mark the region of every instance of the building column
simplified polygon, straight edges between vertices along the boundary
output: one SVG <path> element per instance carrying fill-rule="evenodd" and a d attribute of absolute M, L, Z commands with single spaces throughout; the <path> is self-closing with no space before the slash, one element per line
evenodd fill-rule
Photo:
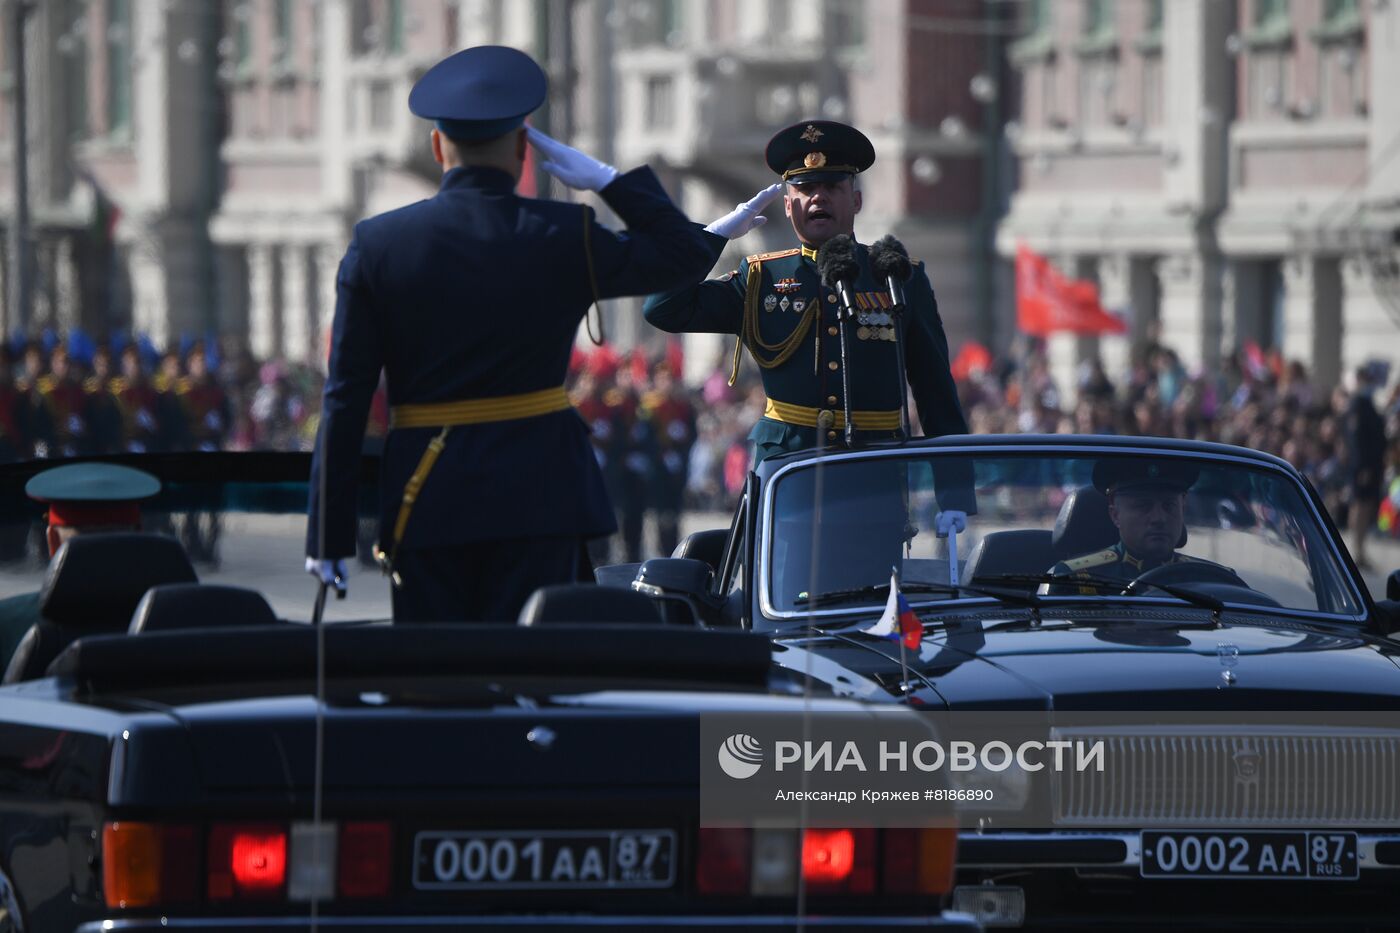
<path fill-rule="evenodd" d="M 1156 265 L 1160 284 L 1159 320 L 1164 343 L 1175 351 L 1188 372 L 1211 371 L 1218 367 L 1223 355 L 1222 350 L 1220 261 L 1218 255 L 1202 250 L 1163 256 Z"/>
<path fill-rule="evenodd" d="M 264 361 L 276 356 L 279 350 L 279 332 L 277 318 L 277 297 L 275 259 L 273 247 L 265 243 L 255 243 L 247 246 L 249 295 L 249 343 L 252 354 L 258 361 Z"/>
<path fill-rule="evenodd" d="M 310 305 L 311 279 L 309 272 L 310 257 L 308 247 L 301 245 L 286 245 L 281 248 L 280 254 L 282 274 L 281 279 L 281 322 L 283 355 L 289 362 L 308 362 L 312 338 L 313 325 Z"/>
<path fill-rule="evenodd" d="M 1284 287 L 1282 332 L 1279 336 L 1279 344 L 1285 360 L 1302 360 L 1315 387 L 1326 388 L 1336 385 L 1341 374 L 1341 350 L 1342 334 L 1340 265 L 1337 259 L 1310 255 L 1294 255 L 1283 262 Z"/>
<path fill-rule="evenodd" d="M 138 334 L 146 333 L 157 347 L 165 348 L 170 338 L 168 306 L 164 274 L 160 260 L 160 241 L 142 229 L 127 250 L 127 265 L 131 288 L 133 330 Z"/>
<path fill-rule="evenodd" d="M 1394 362 L 1393 348 L 1400 339 L 1400 324 L 1392 312 L 1387 310 L 1376 291 L 1367 263 L 1352 256 L 1341 264 L 1340 359 L 1341 374 L 1348 376 L 1359 366 L 1373 359 L 1382 359 Z M 1392 381 L 1399 374 L 1392 368 Z"/>
<path fill-rule="evenodd" d="M 313 254 L 314 302 L 311 320 L 315 323 L 311 352 L 308 362 L 322 370 L 327 366 L 329 353 L 329 341 L 337 299 L 337 288 L 336 283 L 340 260 L 345 248 L 340 243 L 324 243 L 315 247 Z"/>
<path fill-rule="evenodd" d="M 1123 314 L 1129 325 L 1129 333 L 1121 335 L 1105 334 L 1099 340 L 1099 353 L 1106 373 L 1116 385 L 1124 380 L 1131 367 L 1132 336 L 1136 328 L 1140 327 L 1138 310 L 1134 305 L 1132 291 L 1133 260 L 1126 254 L 1110 254 L 1099 259 L 1097 273 L 1101 305 L 1107 311 Z"/>
<path fill-rule="evenodd" d="M 69 235 L 61 235 L 56 242 L 53 268 L 56 318 L 59 326 L 66 331 L 83 325 L 81 294 L 73 238 Z"/>

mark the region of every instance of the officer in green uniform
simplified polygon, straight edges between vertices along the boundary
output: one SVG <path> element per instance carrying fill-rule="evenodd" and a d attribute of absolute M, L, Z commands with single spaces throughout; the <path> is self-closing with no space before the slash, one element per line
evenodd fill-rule
<path fill-rule="evenodd" d="M 1146 572 L 1166 565 L 1188 563 L 1223 569 L 1220 565 L 1179 553 L 1186 540 L 1184 514 L 1186 494 L 1199 476 L 1196 468 L 1182 462 L 1123 459 L 1111 459 L 1097 462 L 1093 472 L 1093 485 L 1107 497 L 1109 516 L 1119 532 L 1120 540 L 1110 547 L 1058 562 L 1051 569 L 1051 574 L 1121 580 L 1125 586 Z M 1052 595 L 1089 595 L 1104 592 L 1100 587 L 1055 584 L 1042 587 L 1043 592 Z"/>
<path fill-rule="evenodd" d="M 749 255 L 738 269 L 717 278 L 651 297 L 644 308 L 647 321 L 667 332 L 736 333 L 734 375 L 745 346 L 761 369 L 767 401 L 764 415 L 751 432 L 757 461 L 776 454 L 842 442 L 844 425 L 843 375 L 837 321 L 838 295 L 822 284 L 816 265 L 817 249 L 838 234 L 850 235 L 863 200 L 854 178 L 875 162 L 875 152 L 868 138 L 855 128 L 830 121 L 805 121 L 778 132 L 767 145 L 766 163 L 782 180 L 705 229 L 716 260 L 728 242 L 763 224 L 762 208 L 780 194 L 800 245 L 793 248 Z M 915 262 L 911 280 L 906 283 L 907 312 L 896 319 L 885 283 L 874 276 L 865 246 L 855 246 L 861 274 L 851 287 L 857 319 L 848 326 L 848 377 L 853 424 L 859 441 L 885 441 L 901 438 L 901 402 L 905 388 L 897 366 L 894 329 L 901 327 L 906 350 L 908 377 L 924 431 L 931 436 L 967 432 L 949 367 L 947 342 L 931 285 L 921 263 Z"/>
<path fill-rule="evenodd" d="M 48 504 L 47 544 L 51 557 L 63 542 L 74 535 L 108 531 L 138 531 L 141 525 L 140 501 L 157 495 L 162 483 L 154 476 L 141 470 L 113 464 L 82 463 L 61 466 L 36 474 L 26 483 L 25 492 L 30 498 Z M 39 592 L 35 591 L 0 600 L 0 670 L 4 670 L 16 648 L 30 628 L 39 621 Z"/>

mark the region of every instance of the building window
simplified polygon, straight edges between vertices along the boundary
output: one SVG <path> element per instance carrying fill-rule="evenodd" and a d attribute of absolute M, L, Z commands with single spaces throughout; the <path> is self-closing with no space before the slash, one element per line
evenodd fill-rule
<path fill-rule="evenodd" d="M 651 76 L 646 81 L 646 126 L 648 130 L 663 130 L 671 128 L 674 123 L 674 84 L 671 78 L 666 76 Z"/>
<path fill-rule="evenodd" d="M 386 13 L 386 51 L 391 54 L 399 54 L 404 51 L 405 29 L 405 13 L 403 0 L 388 0 L 388 7 Z"/>
<path fill-rule="evenodd" d="M 1320 42 L 1342 42 L 1352 40 L 1360 40 L 1364 31 L 1364 22 L 1357 0 L 1327 0 L 1324 9 L 1323 22 L 1312 33 L 1313 37 Z"/>
<path fill-rule="evenodd" d="M 1252 47 L 1261 47 L 1285 45 L 1291 41 L 1292 33 L 1289 6 L 1289 0 L 1254 0 L 1250 27 L 1245 36 L 1246 42 Z"/>
<path fill-rule="evenodd" d="M 131 0 L 110 0 L 108 8 L 107 107 L 107 130 L 112 135 L 129 135 L 132 128 L 132 113 L 133 57 L 131 53 L 132 45 L 132 15 Z"/>
<path fill-rule="evenodd" d="M 273 64 L 274 69 L 286 69 L 291 65 L 293 54 L 294 30 L 292 0 L 276 0 L 274 29 L 275 33 Z"/>
<path fill-rule="evenodd" d="M 1154 54 L 1160 54 L 1162 47 L 1164 12 L 1163 0 L 1147 0 L 1144 15 L 1142 34 L 1138 38 L 1135 43 L 1136 49 L 1145 55 Z"/>
<path fill-rule="evenodd" d="M 233 12 L 235 49 L 234 58 L 237 68 L 241 71 L 245 71 L 251 67 L 252 49 L 252 9 L 245 4 L 234 8 Z"/>
<path fill-rule="evenodd" d="M 1084 0 L 1081 36 L 1075 50 L 1082 54 L 1101 54 L 1110 53 L 1116 50 L 1117 40 L 1113 7 L 1111 0 Z"/>
<path fill-rule="evenodd" d="M 1014 65 L 1021 66 L 1044 61 L 1052 57 L 1054 53 L 1054 33 L 1053 12 L 1050 0 L 1030 0 L 1024 7 L 1023 15 L 1024 35 L 1010 47 L 1009 54 Z"/>
<path fill-rule="evenodd" d="M 832 13 L 833 44 L 837 47 L 856 51 L 862 49 L 865 43 L 865 11 L 863 5 L 847 4 L 837 4 Z"/>

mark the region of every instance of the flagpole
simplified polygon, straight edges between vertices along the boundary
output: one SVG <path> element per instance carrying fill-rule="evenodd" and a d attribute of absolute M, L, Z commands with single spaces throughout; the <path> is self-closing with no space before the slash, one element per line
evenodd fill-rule
<path fill-rule="evenodd" d="M 908 692 L 910 688 L 904 636 L 901 623 L 897 628 L 900 654 L 901 672 L 902 677 L 901 686 L 901 692 L 905 703 L 909 702 Z M 897 567 L 892 566 L 893 593 L 896 599 L 898 598 L 898 583 L 899 579 Z"/>

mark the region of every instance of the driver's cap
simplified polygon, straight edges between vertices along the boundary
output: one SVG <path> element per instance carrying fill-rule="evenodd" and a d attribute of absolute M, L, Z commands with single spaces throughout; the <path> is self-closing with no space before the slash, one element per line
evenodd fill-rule
<path fill-rule="evenodd" d="M 1195 483 L 1199 475 L 1199 469 L 1193 465 L 1180 461 L 1146 460 L 1123 458 L 1100 460 L 1094 467 L 1092 479 L 1095 488 L 1107 495 L 1130 489 L 1166 489 L 1178 492 L 1186 492 Z"/>

